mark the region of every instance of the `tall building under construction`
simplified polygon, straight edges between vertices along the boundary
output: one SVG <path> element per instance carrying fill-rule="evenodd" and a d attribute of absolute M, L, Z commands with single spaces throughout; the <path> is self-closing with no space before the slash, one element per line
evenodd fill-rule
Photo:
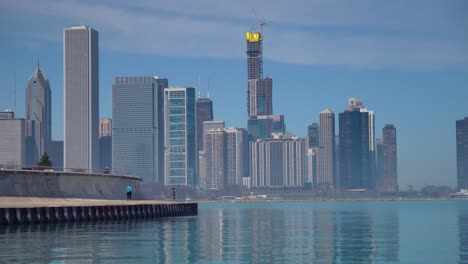
<path fill-rule="evenodd" d="M 247 50 L 247 75 L 248 79 L 247 100 L 248 124 L 248 132 L 252 141 L 261 138 L 271 138 L 272 126 L 270 124 L 273 120 L 265 123 L 268 125 L 261 125 L 261 120 L 268 120 L 273 117 L 272 92 L 272 87 L 273 81 L 270 77 L 263 78 L 263 30 L 260 31 L 262 32 L 250 31 L 246 33 Z M 259 127 L 263 130 L 261 131 L 257 131 Z"/>

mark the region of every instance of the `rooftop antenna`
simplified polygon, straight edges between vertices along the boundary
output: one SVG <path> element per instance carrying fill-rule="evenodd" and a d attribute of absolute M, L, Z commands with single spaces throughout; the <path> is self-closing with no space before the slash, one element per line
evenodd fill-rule
<path fill-rule="evenodd" d="M 14 103 L 13 108 L 14 106 L 14 111 L 15 115 L 17 114 L 16 111 L 16 69 L 14 72 Z"/>
<path fill-rule="evenodd" d="M 210 80 L 208 80 L 207 95 L 208 100 L 210 97 Z"/>
<path fill-rule="evenodd" d="M 265 18 L 263 17 L 258 16 L 255 10 L 256 9 L 252 9 L 253 14 L 256 18 L 257 20 L 260 25 L 261 38 L 263 38 L 263 28 L 266 24 Z"/>

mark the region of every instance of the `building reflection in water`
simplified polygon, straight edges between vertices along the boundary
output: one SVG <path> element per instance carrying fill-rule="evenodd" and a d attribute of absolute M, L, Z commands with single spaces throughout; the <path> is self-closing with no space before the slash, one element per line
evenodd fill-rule
<path fill-rule="evenodd" d="M 336 233 L 337 229 L 336 222 L 336 212 L 328 211 L 314 211 L 312 215 L 313 231 L 313 250 L 313 258 L 315 262 L 332 263 L 336 263 Z"/>
<path fill-rule="evenodd" d="M 458 216 L 459 237 L 459 263 L 462 264 L 468 264 L 468 214 L 462 214 Z"/>
<path fill-rule="evenodd" d="M 0 240 L 4 250 L 9 253 L 7 258 L 2 258 L 7 262 L 47 262 L 62 261 L 115 262 L 186 263 L 196 262 L 235 263 L 282 263 L 286 262 L 299 263 L 375 263 L 398 262 L 400 247 L 399 218 L 397 212 L 390 210 L 330 210 L 327 206 L 308 203 L 291 203 L 289 204 L 266 204 L 262 206 L 247 204 L 217 204 L 207 206 L 201 210 L 198 216 L 170 218 L 157 220 L 102 223 L 21 226 L 0 228 Z M 460 263 L 468 263 L 468 216 L 459 216 L 460 236 Z"/>

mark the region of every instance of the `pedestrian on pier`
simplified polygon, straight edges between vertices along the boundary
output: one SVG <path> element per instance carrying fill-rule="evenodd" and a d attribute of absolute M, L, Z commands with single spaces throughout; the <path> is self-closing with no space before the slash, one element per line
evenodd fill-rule
<path fill-rule="evenodd" d="M 132 194 L 132 187 L 129 185 L 127 185 L 126 189 L 127 197 L 127 201 L 131 201 L 132 197 L 131 198 Z"/>

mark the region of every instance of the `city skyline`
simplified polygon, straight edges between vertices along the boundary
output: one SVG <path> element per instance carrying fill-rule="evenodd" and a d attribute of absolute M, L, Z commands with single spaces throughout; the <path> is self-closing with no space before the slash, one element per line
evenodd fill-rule
<path fill-rule="evenodd" d="M 420 186 L 427 184 L 449 184 L 455 187 L 456 179 L 456 166 L 454 133 L 455 129 L 453 122 L 468 115 L 463 98 L 467 98 L 466 83 L 466 65 L 463 61 L 465 55 L 458 55 L 463 62 L 450 63 L 440 68 L 430 69 L 416 67 L 408 70 L 402 67 L 385 66 L 381 68 L 357 68 L 342 66 L 324 66 L 322 62 L 311 66 L 289 64 L 283 60 L 272 59 L 271 56 L 285 56 L 286 52 L 268 52 L 284 35 L 272 33 L 279 30 L 274 24 L 265 26 L 265 34 L 268 40 L 265 44 L 265 73 L 275 77 L 275 95 L 274 100 L 276 113 L 285 113 L 288 130 L 301 137 L 306 135 L 307 124 L 318 122 L 317 113 L 324 108 L 329 108 L 336 112 L 341 112 L 343 103 L 350 97 L 356 97 L 364 99 L 367 105 L 376 112 L 376 129 L 380 132 L 385 123 L 394 123 L 399 130 L 398 138 L 399 180 L 404 189 L 408 183 Z M 169 53 L 164 56 L 170 58 L 169 66 L 163 70 L 159 67 L 153 70 L 148 62 L 143 61 L 142 66 L 133 70 L 125 69 L 133 66 L 132 61 L 139 61 L 140 55 L 109 49 L 108 45 L 104 45 L 105 54 L 101 56 L 101 66 L 105 64 L 107 69 L 103 70 L 104 80 L 100 83 L 103 105 L 100 117 L 110 117 L 109 105 L 110 87 L 108 79 L 118 76 L 120 71 L 140 71 L 138 75 L 147 73 L 167 76 L 174 83 L 179 85 L 196 83 L 197 76 L 201 75 L 203 80 L 211 79 L 216 118 L 225 120 L 228 126 L 245 127 L 245 85 L 245 61 L 241 58 L 215 59 L 197 58 L 172 57 Z M 55 69 L 60 63 L 60 46 L 53 41 L 38 38 L 37 45 L 43 48 L 46 43 L 52 47 L 45 47 L 41 63 L 51 82 L 54 109 L 53 118 L 53 139 L 60 139 L 62 107 L 58 98 L 62 98 L 61 72 Z M 36 61 L 37 49 L 31 46 L 13 62 L 11 55 L 6 54 L 5 58 L 8 65 L 14 65 L 18 69 L 17 98 L 21 98 L 22 88 Z M 5 89 L 13 86 L 12 74 L 2 65 L 2 74 L 0 108 L 12 108 L 12 93 Z M 434 104 L 440 104 L 444 110 L 428 120 L 417 118 L 424 113 L 424 108 Z M 301 85 L 309 87 L 302 99 L 288 91 Z M 431 148 L 439 149 L 441 155 L 437 158 L 425 155 L 428 150 L 425 142 L 432 142 Z M 255 18 L 247 17 L 240 30 L 246 31 L 256 23 Z M 97 23 L 87 23 L 103 32 L 109 27 L 101 21 L 89 21 Z M 8 49 L 15 41 L 22 42 L 21 32 L 5 42 Z M 267 9 L 261 12 L 275 22 L 275 15 Z M 432 130 L 420 135 L 419 127 L 431 126 Z M 27 12 L 27 8 L 23 6 L 15 7 L 8 4 L 8 8 L 18 10 Z M 25 117 L 20 103 L 18 105 L 17 117 Z M 323 55 L 326 51 L 318 50 L 306 53 Z M 123 67 L 108 66 L 112 64 L 119 65 L 123 61 L 130 62 Z M 61 19 L 64 28 L 77 23 L 66 23 Z M 227 84 L 234 79 L 226 75 L 231 75 L 240 80 Z M 197 72 L 190 68 L 199 64 L 203 67 L 198 67 Z M 245 46 L 241 43 L 236 49 L 241 51 Z M 243 33 L 231 37 L 242 39 Z M 447 85 L 451 89 L 451 93 L 445 93 Z M 58 55 L 54 55 L 52 49 L 58 49 Z M 458 24 L 453 19 L 446 23 Z M 110 32 L 105 32 L 108 43 Z M 47 30 L 52 29 L 49 22 L 46 26 Z M 10 17 L 6 15 L 4 19 L 11 21 Z M 436 19 L 440 26 L 446 25 Z M 286 72 L 287 76 L 283 77 L 281 72 Z M 216 65 L 224 65 L 215 70 Z M 451 10 L 454 6 L 445 6 Z M 310 110 L 304 110 L 310 104 Z M 444 138 L 440 143 L 437 138 Z M 80 13 L 79 17 L 87 17 Z M 61 28 L 57 33 L 61 36 Z M 382 137 L 379 132 L 376 137 Z M 429 60 L 435 59 L 429 56 Z"/>

